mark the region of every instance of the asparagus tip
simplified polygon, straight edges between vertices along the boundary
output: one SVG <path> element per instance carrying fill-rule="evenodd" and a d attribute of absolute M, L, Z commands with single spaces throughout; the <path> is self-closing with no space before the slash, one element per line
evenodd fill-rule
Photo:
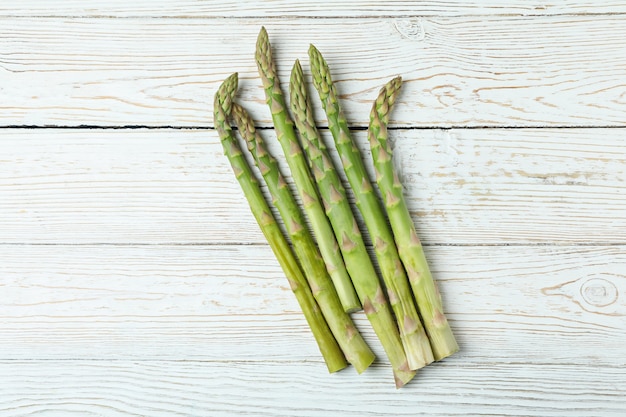
<path fill-rule="evenodd" d="M 290 80 L 291 84 L 302 83 L 301 79 L 303 76 L 303 72 L 301 64 L 299 60 L 300 59 L 296 59 L 292 68 L 291 78 Z"/>
<path fill-rule="evenodd" d="M 220 96 L 221 98 L 232 95 L 233 92 L 237 90 L 238 86 L 238 72 L 234 72 L 234 73 L 227 77 L 222 83 L 219 87 L 216 96 Z"/>
<path fill-rule="evenodd" d="M 323 57 L 321 53 L 318 48 L 314 45 L 310 44 L 308 52 L 312 67 L 316 62 L 318 66 L 319 65 L 324 62 L 325 62 Z"/>
<path fill-rule="evenodd" d="M 269 42 L 269 37 L 267 31 L 264 26 L 262 26 L 259 32 L 257 39 L 257 49 L 261 48 L 261 47 L 268 44 Z M 262 49 L 264 50 L 265 48 L 264 46 Z"/>
<path fill-rule="evenodd" d="M 218 124 L 222 126 L 227 117 L 231 110 L 233 98 L 238 88 L 238 73 L 235 72 L 225 79 L 219 87 L 214 96 L 214 115 L 216 122 L 216 128 L 218 128 Z M 228 126 L 223 128 L 227 130 Z"/>

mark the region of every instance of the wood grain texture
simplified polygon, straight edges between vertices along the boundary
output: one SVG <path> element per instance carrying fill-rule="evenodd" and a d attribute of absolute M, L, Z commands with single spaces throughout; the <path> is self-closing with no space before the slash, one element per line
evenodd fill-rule
<path fill-rule="evenodd" d="M 268 245 L 189 246 L 79 245 L 1 245 L 1 251 L 0 360 L 111 360 L 167 360 L 254 361 L 316 362 L 325 371 L 314 342 L 286 280 Z M 601 367 L 626 367 L 623 349 L 626 339 L 626 246 L 524 246 L 504 247 L 482 246 L 428 246 L 427 255 L 443 297 L 446 311 L 462 350 L 450 360 L 461 367 L 465 364 L 505 363 L 559 365 L 590 365 Z M 356 323 L 383 364 L 389 364 L 363 313 L 354 314 Z"/>
<path fill-rule="evenodd" d="M 61 361 L 0 361 L 0 379 L 6 387 L 0 400 L 0 414 L 7 417 L 54 416 L 152 416 L 156 417 L 189 416 L 193 417 L 247 415 L 274 417 L 335 415 L 359 417 L 364 416 L 453 416 L 560 417 L 622 417 L 626 411 L 624 397 L 626 368 L 600 368 L 586 365 L 576 366 L 508 364 L 483 365 L 459 367 L 453 364 L 436 364 L 422 371 L 414 381 L 402 390 L 395 391 L 390 384 L 384 368 L 374 366 L 361 376 L 346 371 L 330 376 L 321 375 L 316 365 L 305 363 L 232 362 L 227 364 L 211 362 Z"/>
<path fill-rule="evenodd" d="M 5 129 L 1 131 L 0 152 L 0 243 L 264 243 L 263 238 L 224 156 L 216 134 L 211 130 L 56 130 Z M 395 142 L 395 162 L 403 181 L 408 202 L 422 239 L 429 244 L 470 244 L 561 243 L 598 244 L 626 242 L 626 129 L 454 129 L 450 130 L 395 130 L 391 132 Z M 262 131 L 275 154 L 281 155 L 272 131 Z M 364 131 L 357 131 L 355 136 L 369 162 Z"/>
<path fill-rule="evenodd" d="M 329 61 L 351 125 L 366 126 L 371 104 L 381 86 L 394 75 L 402 75 L 407 83 L 394 112 L 394 126 L 624 126 L 626 118 L 626 43 L 622 34 L 626 31 L 626 15 L 589 16 L 518 17 L 514 16 L 352 19 L 279 18 L 275 19 L 88 19 L 0 18 L 0 125 L 87 125 L 212 126 L 211 99 L 220 82 L 233 72 L 240 71 L 241 97 L 249 106 L 253 116 L 260 124 L 271 125 L 253 57 L 256 37 L 262 24 L 266 26 L 273 41 L 281 78 L 286 83 L 294 58 L 305 58 L 309 43 L 315 43 Z M 318 121 L 324 123 L 322 113 L 318 111 Z"/>
<path fill-rule="evenodd" d="M 626 415 L 626 78 L 626 4 L 617 1 L 559 0 L 548 3 L 536 1 L 405 1 L 371 2 L 138 0 L 42 1 L 0 2 L 0 251 L 0 417 L 114 416 L 384 416 L 621 417 Z M 271 126 L 253 56 L 255 39 L 262 24 L 269 30 L 284 87 L 294 58 L 301 58 L 308 74 L 306 50 L 313 41 L 330 62 L 348 119 L 363 150 L 370 106 L 381 85 L 399 73 L 407 81 L 392 117 L 395 159 L 415 221 L 462 351 L 421 371 L 409 386 L 395 391 L 389 364 L 363 313 L 354 314 L 355 323 L 380 359 L 362 376 L 350 369 L 329 376 L 283 274 L 255 224 L 212 128 L 212 95 L 221 81 L 235 70 L 241 74 L 240 98 L 261 127 Z M 272 129 L 262 131 L 277 152 Z M 316 102 L 318 124 L 326 124 Z"/>
<path fill-rule="evenodd" d="M 53 9 L 43 0 L 21 0 L 17 11 L 14 5 L 0 5 L 0 16 L 52 16 L 65 17 L 69 16 L 164 17 L 272 17 L 295 16 L 322 17 L 369 17 L 414 15 L 423 16 L 490 15 L 536 15 L 626 13 L 626 7 L 622 1 L 602 1 L 560 0 L 548 2 L 521 0 L 509 1 L 505 4 L 496 0 L 482 0 L 469 3 L 457 0 L 419 2 L 394 0 L 382 2 L 376 2 L 361 0 L 348 2 L 336 0 L 323 1 L 301 0 L 296 1 L 276 0 L 269 2 L 262 0 L 247 1 L 185 0 L 136 0 L 131 2 L 120 0 L 91 0 L 87 2 L 74 0 L 56 0 Z"/>

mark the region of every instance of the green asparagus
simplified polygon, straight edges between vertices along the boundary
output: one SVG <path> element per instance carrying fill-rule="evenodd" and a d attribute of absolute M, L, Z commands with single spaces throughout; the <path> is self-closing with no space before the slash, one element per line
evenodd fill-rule
<path fill-rule="evenodd" d="M 220 137 L 225 154 L 229 160 L 236 177 L 249 203 L 252 212 L 263 233 L 281 266 L 309 325 L 328 368 L 329 372 L 335 372 L 347 366 L 346 360 L 315 300 L 307 282 L 301 270 L 289 245 L 275 220 L 269 207 L 247 162 L 226 121 L 232 105 L 232 99 L 237 88 L 238 78 L 236 73 L 225 80 L 215 95 L 214 108 L 214 118 L 215 128 Z"/>
<path fill-rule="evenodd" d="M 330 71 L 326 62 L 319 51 L 311 44 L 309 51 L 314 86 L 317 90 L 328 119 L 329 129 L 333 136 L 345 172 L 356 199 L 356 204 L 362 215 L 372 240 L 392 307 L 398 321 L 400 333 L 410 368 L 417 369 L 425 366 L 434 360 L 428 338 L 420 321 L 406 274 L 399 257 L 392 232 L 387 222 L 386 217 L 370 181 L 360 152 L 353 141 L 346 119 L 340 107 L 336 90 L 331 78 Z"/>
<path fill-rule="evenodd" d="M 374 361 L 375 357 L 354 325 L 348 313 L 344 311 L 319 251 L 307 227 L 303 216 L 288 186 L 279 169 L 277 162 L 267 149 L 262 138 L 255 129 L 254 124 L 246 111 L 239 105 L 233 102 L 232 114 L 240 134 L 244 139 L 265 181 L 274 203 L 282 218 L 292 243 L 294 250 L 315 297 L 337 341 L 345 354 L 348 361 L 354 365 L 358 373 L 362 372 Z"/>
<path fill-rule="evenodd" d="M 384 201 L 389 219 L 399 251 L 400 256 L 407 271 L 423 322 L 430 340 L 435 359 L 440 360 L 460 350 L 443 311 L 441 296 L 432 277 L 421 243 L 417 235 L 415 227 L 405 202 L 401 183 L 392 163 L 392 151 L 388 141 L 387 127 L 389 115 L 399 91 L 401 84 L 401 77 L 396 77 L 383 87 L 372 108 L 368 133 L 372 155 L 376 171 L 377 182 Z"/>
<path fill-rule="evenodd" d="M 290 84 L 290 105 L 295 123 L 317 184 L 318 189 L 342 252 L 344 260 L 365 312 L 391 363 L 397 387 L 403 386 L 414 377 L 415 372 L 409 369 L 407 359 L 400 338 L 398 330 L 383 290 L 362 238 L 358 225 L 346 196 L 345 190 L 316 128 L 300 62 L 296 61 L 292 70 Z"/>
<path fill-rule="evenodd" d="M 282 147 L 289 166 L 306 214 L 309 220 L 326 266 L 344 308 L 348 312 L 356 311 L 361 307 L 338 247 L 331 225 L 326 217 L 313 180 L 294 130 L 293 123 L 289 116 L 276 72 L 275 65 L 272 59 L 271 47 L 266 30 L 262 28 L 258 36 L 255 55 L 258 69 L 263 83 L 267 102 L 270 108 L 277 137 Z"/>

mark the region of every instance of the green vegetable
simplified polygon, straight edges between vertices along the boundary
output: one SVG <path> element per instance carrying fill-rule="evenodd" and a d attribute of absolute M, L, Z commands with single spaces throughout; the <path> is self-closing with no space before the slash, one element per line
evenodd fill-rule
<path fill-rule="evenodd" d="M 305 278 L 288 243 L 282 233 L 259 187 L 258 183 L 245 159 L 239 146 L 232 134 L 230 126 L 226 123 L 227 117 L 231 110 L 233 96 L 237 88 L 238 78 L 236 73 L 225 80 L 215 95 L 214 108 L 214 120 L 215 128 L 219 135 L 226 155 L 249 204 L 253 214 L 284 272 L 308 323 L 326 363 L 329 372 L 335 372 L 347 366 L 346 360 L 317 304 Z"/>
<path fill-rule="evenodd" d="M 256 48 L 256 60 L 258 69 L 261 76 L 267 101 L 270 108 L 276 134 L 283 150 L 306 214 L 308 217 L 323 258 L 344 309 L 349 312 L 359 310 L 361 306 L 338 248 L 338 245 L 317 193 L 316 187 L 310 173 L 287 110 L 272 58 L 271 47 L 266 30 L 262 28 L 258 36 Z"/>
<path fill-rule="evenodd" d="M 294 250 L 311 288 L 314 296 L 323 313 L 325 318 L 349 362 L 353 364 L 358 373 L 362 372 L 374 361 L 375 357 L 354 325 L 351 318 L 344 310 L 342 306 L 318 249 L 311 235 L 306 226 L 304 218 L 291 192 L 279 170 L 277 162 L 266 148 L 262 138 L 255 129 L 253 121 L 242 107 L 233 102 L 232 114 L 241 135 L 245 140 L 257 166 L 260 170 L 276 207 L 280 213 L 292 243 Z"/>
<path fill-rule="evenodd" d="M 362 238 L 358 225 L 346 196 L 345 190 L 316 128 L 300 63 L 296 61 L 292 70 L 290 85 L 290 105 L 296 126 L 300 134 L 303 147 L 306 153 L 328 216 L 330 220 L 355 288 L 370 322 L 389 358 L 393 369 L 397 387 L 403 386 L 414 377 L 415 371 L 410 370 L 395 321 L 373 265 Z"/>
<path fill-rule="evenodd" d="M 428 339 L 420 320 L 413 298 L 407 277 L 399 257 L 392 232 L 387 223 L 385 215 L 367 174 L 362 157 L 352 138 L 347 121 L 340 107 L 336 90 L 331 78 L 329 67 L 319 51 L 311 44 L 309 51 L 314 86 L 318 92 L 328 120 L 329 129 L 333 136 L 345 172 L 356 199 L 356 204 L 361 213 L 371 237 L 392 307 L 399 325 L 400 334 L 411 370 L 418 369 L 432 362 L 434 358 Z"/>
<path fill-rule="evenodd" d="M 435 359 L 439 360 L 451 355 L 459 350 L 458 346 L 447 320 L 443 312 L 441 297 L 430 272 L 423 249 L 404 199 L 402 188 L 399 178 L 393 167 L 392 156 L 392 150 L 388 141 L 387 126 L 389 115 L 399 91 L 401 84 L 401 77 L 396 77 L 383 87 L 371 110 L 368 134 L 375 168 L 377 181 L 387 212 L 402 261 L 407 271 L 423 322 L 430 340 Z"/>

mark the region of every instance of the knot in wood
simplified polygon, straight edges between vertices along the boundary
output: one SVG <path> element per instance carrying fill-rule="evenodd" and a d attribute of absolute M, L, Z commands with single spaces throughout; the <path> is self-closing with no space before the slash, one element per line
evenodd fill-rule
<path fill-rule="evenodd" d="M 611 282 L 603 278 L 592 278 L 583 283 L 580 290 L 582 298 L 589 304 L 598 307 L 604 307 L 612 304 L 616 302 L 618 298 L 618 291 L 615 285 Z"/>
<path fill-rule="evenodd" d="M 412 40 L 419 41 L 423 41 L 425 38 L 425 31 L 422 19 L 396 19 L 394 22 L 394 27 L 402 37 Z"/>

